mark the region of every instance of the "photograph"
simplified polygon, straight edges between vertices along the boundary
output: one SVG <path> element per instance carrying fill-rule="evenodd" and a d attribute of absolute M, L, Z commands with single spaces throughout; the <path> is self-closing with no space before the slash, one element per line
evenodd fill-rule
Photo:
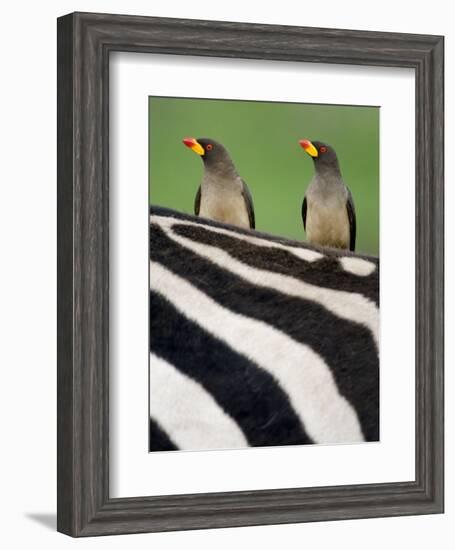
<path fill-rule="evenodd" d="M 150 248 L 149 363 L 149 451 L 197 451 L 308 444 L 355 444 L 380 441 L 379 348 L 379 276 L 380 106 L 366 106 L 150 96 L 148 108 Z"/>

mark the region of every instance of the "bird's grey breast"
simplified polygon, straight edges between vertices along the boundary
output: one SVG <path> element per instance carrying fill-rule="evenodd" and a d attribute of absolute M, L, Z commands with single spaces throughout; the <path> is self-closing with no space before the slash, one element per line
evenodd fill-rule
<path fill-rule="evenodd" d="M 307 209 L 306 230 L 308 241 L 323 246 L 328 246 L 340 248 L 348 248 L 350 236 L 349 221 L 346 206 L 348 195 L 348 190 L 342 181 L 332 182 L 315 176 L 309 186 L 305 195 L 307 202 Z"/>
<path fill-rule="evenodd" d="M 204 175 L 201 185 L 201 194 L 200 215 L 218 221 L 238 225 L 244 227 L 249 228 L 249 219 L 244 197 L 242 193 L 243 189 L 243 184 L 240 176 L 230 177 L 215 176 L 209 173 Z"/>

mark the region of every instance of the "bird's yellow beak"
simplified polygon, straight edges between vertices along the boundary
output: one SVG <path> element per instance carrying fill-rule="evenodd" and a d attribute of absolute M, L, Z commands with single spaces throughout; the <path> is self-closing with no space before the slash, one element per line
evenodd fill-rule
<path fill-rule="evenodd" d="M 183 143 L 193 151 L 202 157 L 205 153 L 205 151 L 201 144 L 194 138 L 183 138 Z"/>
<path fill-rule="evenodd" d="M 313 158 L 318 157 L 318 151 L 314 145 L 310 141 L 306 139 L 303 139 L 298 142 L 305 151 L 307 153 Z"/>

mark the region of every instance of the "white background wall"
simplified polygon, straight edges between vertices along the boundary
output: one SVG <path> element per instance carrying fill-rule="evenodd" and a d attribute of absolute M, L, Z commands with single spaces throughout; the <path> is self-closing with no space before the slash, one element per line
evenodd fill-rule
<path fill-rule="evenodd" d="M 65 548 L 76 543 L 84 548 L 130 547 L 181 548 L 226 548 L 253 545 L 267 548 L 295 544 L 308 546 L 377 549 L 405 545 L 414 549 L 451 547 L 449 537 L 454 535 L 455 506 L 453 485 L 454 413 L 453 335 L 454 329 L 453 314 L 447 314 L 446 407 L 447 490 L 445 515 L 222 530 L 99 538 L 75 541 L 55 532 L 56 452 L 56 169 L 56 17 L 76 10 L 328 27 L 438 34 L 446 35 L 446 156 L 446 210 L 448 215 L 455 206 L 454 195 L 450 182 L 454 182 L 453 157 L 454 135 L 451 123 L 455 93 L 453 54 L 453 20 L 448 13 L 450 3 L 444 0 L 363 2 L 327 0 L 308 2 L 249 2 L 232 0 L 228 2 L 175 0 L 158 3 L 135 0 L 127 2 L 49 0 L 45 2 L 10 2 L 2 5 L 1 15 L 0 50 L 2 77 L 0 83 L 0 278 L 0 355 L 0 410 L 1 434 L 0 469 L 1 543 L 4 548 L 28 547 Z M 455 274 L 451 235 L 455 233 L 454 215 L 448 216 L 446 233 L 448 237 L 446 280 L 452 282 Z M 452 283 L 446 293 L 447 304 L 453 303 L 454 292 Z"/>

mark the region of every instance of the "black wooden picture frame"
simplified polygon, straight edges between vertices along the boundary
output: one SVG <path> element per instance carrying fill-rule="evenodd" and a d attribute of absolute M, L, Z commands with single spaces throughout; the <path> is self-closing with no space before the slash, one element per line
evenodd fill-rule
<path fill-rule="evenodd" d="M 311 28 L 98 14 L 74 13 L 58 19 L 58 531 L 73 536 L 85 536 L 254 525 L 436 513 L 443 512 L 443 187 L 443 37 L 435 36 Z M 109 194 L 109 53 L 125 51 L 238 58 L 413 68 L 416 82 L 416 359 L 415 414 L 416 428 L 415 481 L 359 485 L 125 498 L 109 497 Z"/>

